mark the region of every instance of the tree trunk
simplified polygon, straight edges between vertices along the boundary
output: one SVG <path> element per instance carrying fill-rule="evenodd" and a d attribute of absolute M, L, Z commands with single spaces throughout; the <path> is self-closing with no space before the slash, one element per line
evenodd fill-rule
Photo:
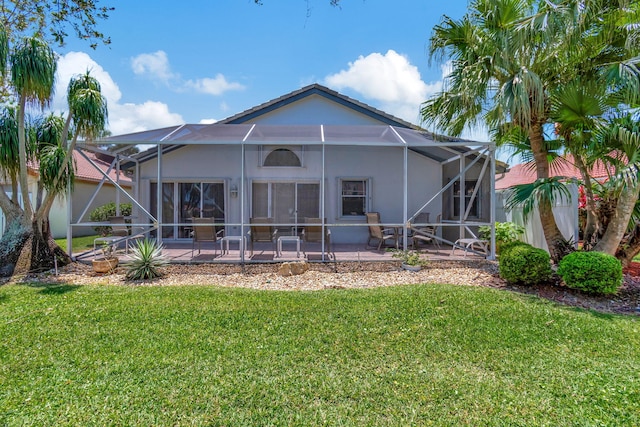
<path fill-rule="evenodd" d="M 639 196 L 640 186 L 640 179 L 633 179 L 628 186 L 619 195 L 613 216 L 607 227 L 605 232 L 599 242 L 595 245 L 594 250 L 610 254 L 615 256 L 619 245 L 623 238 L 629 225 L 632 213 Z"/>
<path fill-rule="evenodd" d="M 19 150 L 19 177 L 20 189 L 23 200 L 23 208 L 24 212 L 23 223 L 26 229 L 33 217 L 33 210 L 29 196 L 28 179 L 28 173 L 26 153 L 25 113 L 25 109 L 26 99 L 24 95 L 20 96 L 18 111 L 18 136 L 19 142 L 18 146 Z"/>
<path fill-rule="evenodd" d="M 623 267 L 627 267 L 633 260 L 634 257 L 640 253 L 640 225 L 636 225 L 632 231 L 628 234 L 618 247 L 615 255 L 621 262 Z"/>
<path fill-rule="evenodd" d="M 587 215 L 583 239 L 583 248 L 586 250 L 591 250 L 597 242 L 598 235 L 601 225 L 599 221 L 599 217 L 594 195 L 590 176 L 581 156 L 574 154 L 575 163 L 581 174 L 584 184 L 586 200 L 586 211 Z"/>
<path fill-rule="evenodd" d="M 55 242 L 48 231 L 43 233 L 37 222 L 33 222 L 29 228 L 23 227 L 22 222 L 18 219 L 9 225 L 6 232 L 0 240 L 0 259 L 4 260 L 0 270 L 0 276 L 4 277 L 25 275 L 50 270 L 56 266 L 60 267 L 70 263 L 71 259 Z M 43 221 L 43 228 L 48 229 L 48 221 Z"/>
<path fill-rule="evenodd" d="M 558 227 L 553 213 L 551 204 L 549 200 L 541 200 L 538 206 L 542 228 L 551 258 L 554 262 L 558 262 L 564 254 L 561 249 L 564 238 Z M 544 141 L 542 123 L 535 123 L 530 128 L 528 133 L 532 152 L 535 162 L 537 179 L 550 178 L 549 166 L 548 153 Z"/>
<path fill-rule="evenodd" d="M 22 208 L 18 205 L 17 201 L 15 202 L 10 198 L 9 198 L 5 192 L 0 189 L 0 208 L 5 216 L 6 224 L 10 224 L 16 220 L 21 220 L 23 213 Z"/>

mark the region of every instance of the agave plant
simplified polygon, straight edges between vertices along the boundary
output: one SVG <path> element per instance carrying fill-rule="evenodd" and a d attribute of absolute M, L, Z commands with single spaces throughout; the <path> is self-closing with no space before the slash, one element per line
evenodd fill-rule
<path fill-rule="evenodd" d="M 126 278 L 130 280 L 141 280 L 157 278 L 163 275 L 160 269 L 168 264 L 168 261 L 162 252 L 163 246 L 155 241 L 146 238 L 143 240 L 137 240 L 131 251 L 131 260 L 127 266 Z"/>

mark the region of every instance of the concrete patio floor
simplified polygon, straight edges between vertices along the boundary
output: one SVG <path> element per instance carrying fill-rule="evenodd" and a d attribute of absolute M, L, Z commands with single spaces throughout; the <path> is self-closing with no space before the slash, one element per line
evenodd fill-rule
<path fill-rule="evenodd" d="M 164 244 L 163 252 L 172 263 L 228 263 L 232 264 L 243 263 L 275 263 L 297 261 L 320 262 L 371 262 L 398 261 L 393 256 L 393 251 L 388 248 L 377 249 L 363 244 L 333 244 L 331 257 L 326 253 L 323 261 L 320 244 L 308 244 L 306 248 L 301 246 L 299 254 L 294 242 L 287 242 L 283 244 L 281 254 L 270 243 L 255 243 L 253 254 L 245 249 L 243 261 L 239 248 L 239 242 L 231 241 L 227 252 L 220 249 L 226 249 L 226 244 L 221 248 L 220 243 L 202 243 L 200 250 L 196 247 L 193 251 L 191 242 L 178 243 L 174 242 Z M 418 249 L 428 260 L 446 260 L 485 259 L 482 255 L 457 249 L 452 256 L 452 246 L 441 246 L 439 250 L 434 246 L 423 246 Z M 96 257 L 100 257 L 100 253 L 95 254 L 92 251 L 74 255 L 79 262 L 88 262 Z M 117 251 L 119 257 L 126 262 L 127 255 L 121 246 Z"/>

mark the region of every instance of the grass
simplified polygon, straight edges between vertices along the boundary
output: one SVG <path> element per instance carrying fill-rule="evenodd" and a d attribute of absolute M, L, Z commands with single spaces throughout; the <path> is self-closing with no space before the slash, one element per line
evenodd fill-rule
<path fill-rule="evenodd" d="M 640 326 L 638 317 L 607 315 L 559 306 L 536 298 L 489 289 L 438 285 L 311 292 L 271 292 L 209 287 L 59 286 L 5 285 L 0 291 L 0 425 L 219 425 L 230 426 L 269 425 L 375 425 L 382 426 L 439 425 L 473 426 L 640 425 Z"/>
<path fill-rule="evenodd" d="M 93 235 L 89 236 L 75 237 L 72 240 L 72 249 L 74 253 L 81 252 L 88 250 L 93 250 L 93 243 L 96 238 L 100 236 L 97 235 Z M 56 242 L 62 249 L 67 250 L 67 238 L 61 238 L 59 239 L 55 239 Z"/>

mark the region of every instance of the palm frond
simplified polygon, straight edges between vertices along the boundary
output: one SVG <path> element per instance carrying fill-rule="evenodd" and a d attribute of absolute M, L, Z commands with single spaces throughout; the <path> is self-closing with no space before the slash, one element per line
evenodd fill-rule
<path fill-rule="evenodd" d="M 10 57 L 11 75 L 11 82 L 16 91 L 30 103 L 38 104 L 42 108 L 49 104 L 53 94 L 57 64 L 55 54 L 46 42 L 36 37 L 28 37 L 21 40 L 14 49 Z"/>
<path fill-rule="evenodd" d="M 566 177 L 550 177 L 552 178 L 539 179 L 529 184 L 525 184 L 517 185 L 509 189 L 506 200 L 505 207 L 508 211 L 518 208 L 522 208 L 525 222 L 529 219 L 535 208 L 542 203 L 549 203 L 553 206 L 558 201 L 571 201 L 571 193 L 563 181 L 567 181 Z"/>

